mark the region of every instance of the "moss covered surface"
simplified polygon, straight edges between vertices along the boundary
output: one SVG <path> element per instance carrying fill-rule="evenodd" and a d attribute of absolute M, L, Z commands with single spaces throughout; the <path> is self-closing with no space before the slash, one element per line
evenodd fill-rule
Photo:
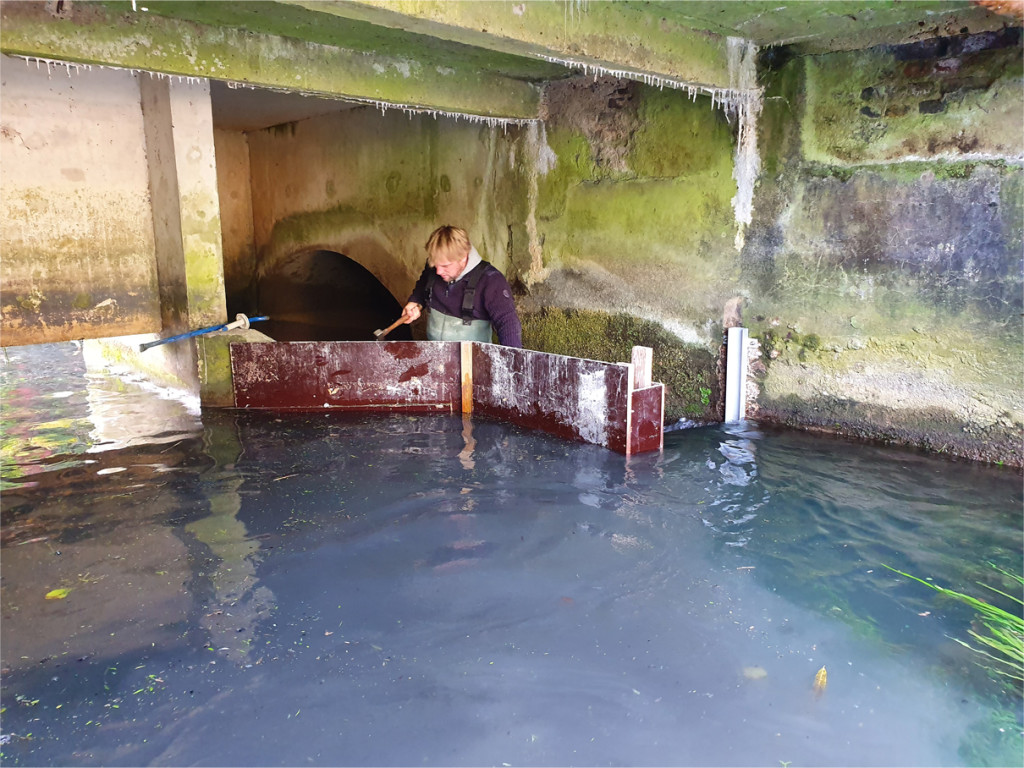
<path fill-rule="evenodd" d="M 726 171 L 726 179 L 731 179 L 732 126 L 728 124 L 721 110 L 711 110 L 709 98 L 690 99 L 684 92 L 638 86 L 638 128 L 630 143 L 628 159 L 629 167 L 637 177 L 654 179 L 709 176 L 713 179 L 720 179 L 722 171 Z M 723 180 L 722 185 L 727 187 L 732 183 Z"/>
<path fill-rule="evenodd" d="M 1019 119 L 1022 93 L 1019 30 L 805 59 L 769 58 L 763 62 L 770 77 L 762 128 L 764 169 L 755 200 L 755 218 L 741 260 L 745 292 L 744 322 L 761 342 L 757 419 L 918 447 L 955 456 L 1020 465 L 1024 420 L 1020 316 L 1024 301 L 1022 251 L 1024 134 Z"/>
<path fill-rule="evenodd" d="M 182 195 L 181 206 L 184 263 L 187 286 L 187 307 L 175 308 L 181 315 L 189 317 L 189 325 L 200 327 L 223 322 L 225 317 L 224 265 L 220 222 L 220 218 L 215 201 L 208 195 L 200 193 Z"/>
<path fill-rule="evenodd" d="M 547 132 L 547 145 L 557 158 L 555 166 L 538 180 L 538 202 L 536 208 L 536 214 L 539 219 L 546 221 L 556 220 L 565 213 L 566 203 L 569 188 L 585 181 L 594 181 L 597 177 L 597 167 L 593 160 L 589 143 L 586 137 L 572 130 L 553 128 Z"/>
<path fill-rule="evenodd" d="M 1024 65 L 1019 46 L 1020 30 L 1009 29 L 998 36 L 983 51 L 967 36 L 888 49 L 877 49 L 809 58 L 807 65 L 807 92 L 810 105 L 803 122 L 806 159 L 840 165 L 899 160 L 908 156 L 937 157 L 1020 155 L 1020 97 Z"/>
<path fill-rule="evenodd" d="M 539 59 L 513 55 L 443 40 L 434 35 L 430 36 L 374 24 L 356 18 L 335 16 L 321 1 L 306 9 L 297 3 L 278 3 L 168 0 L 154 0 L 145 4 L 151 13 L 215 27 L 224 26 L 246 29 L 268 35 L 306 40 L 319 44 L 372 54 L 410 60 L 415 59 L 434 66 L 443 66 L 446 70 L 463 69 L 467 71 L 490 69 L 522 80 L 540 80 L 561 75 L 562 68 Z M 124 8 L 125 2 L 107 2 L 113 9 Z"/>
<path fill-rule="evenodd" d="M 554 263 L 583 259 L 599 264 L 619 275 L 632 277 L 631 273 L 652 263 L 662 264 L 678 262 L 680 283 L 684 277 L 692 279 L 696 274 L 711 281 L 721 273 L 723 257 L 728 265 L 734 258 L 730 251 L 734 227 L 730 214 L 723 210 L 722 199 L 708 189 L 714 179 L 698 177 L 678 180 L 621 182 L 613 188 L 600 185 L 578 185 L 567 193 L 563 217 L 544 226 L 546 252 Z"/>
<path fill-rule="evenodd" d="M 949 320 L 938 314 L 925 319 L 932 323 L 887 323 L 883 318 L 849 317 L 844 324 L 835 318 L 807 313 L 783 323 L 760 315 L 750 322 L 752 335 L 759 337 L 766 374 L 761 380 L 755 415 L 761 420 L 920 447 L 954 456 L 1021 466 L 1022 456 L 1019 436 L 1024 430 L 1024 397 L 1018 389 L 1021 375 L 1020 334 L 1015 329 L 997 326 L 978 317 Z"/>
<path fill-rule="evenodd" d="M 230 355 L 230 344 L 237 343 L 270 342 L 274 340 L 269 337 L 253 329 L 243 330 L 239 329 L 230 332 L 205 335 L 196 338 L 200 395 L 203 406 L 216 407 L 231 407 L 235 405 Z"/>
<path fill-rule="evenodd" d="M 546 136 L 554 162 L 539 178 L 536 208 L 538 239 L 543 245 L 543 264 L 549 275 L 545 300 L 563 308 L 612 305 L 637 315 L 658 316 L 695 328 L 704 328 L 733 294 L 738 273 L 734 241 L 736 226 L 731 202 L 736 190 L 732 175 L 733 129 L 705 96 L 692 101 L 685 92 L 656 89 L 612 78 L 580 78 L 549 86 L 545 99 L 550 113 Z M 605 297 L 596 305 L 590 299 L 596 293 Z M 707 334 L 693 330 L 688 339 Z"/>
<path fill-rule="evenodd" d="M 801 429 L 881 442 L 894 445 L 916 447 L 936 454 L 1014 467 L 1024 467 L 1024 453 L 1021 448 L 1021 424 L 1009 427 L 1000 424 L 982 428 L 963 429 L 962 415 L 953 409 L 889 407 L 880 404 L 809 397 L 805 392 L 777 398 L 764 399 L 760 405 L 759 418 L 766 418 L 773 423 Z"/>
<path fill-rule="evenodd" d="M 430 0 L 370 0 L 357 5 L 378 6 L 386 12 L 396 12 L 407 17 L 402 23 L 408 28 L 439 21 L 465 41 L 488 47 L 525 46 L 527 51 L 605 63 L 612 69 L 628 68 L 657 72 L 691 82 L 728 88 L 729 80 L 725 30 L 714 21 L 706 21 L 684 14 L 685 18 L 677 19 L 678 7 L 688 3 L 664 3 L 652 14 L 647 3 L 610 2 L 582 3 L 577 1 L 509 3 L 499 0 L 488 2 L 449 2 Z"/>
<path fill-rule="evenodd" d="M 538 92 L 530 83 L 494 74 L 478 66 L 461 65 L 456 55 L 449 60 L 422 46 L 418 49 L 426 58 L 422 62 L 406 54 L 376 54 L 371 50 L 310 41 L 312 22 L 279 17 L 304 11 L 267 3 L 166 3 L 161 6 L 162 15 L 132 12 L 130 3 L 77 3 L 69 19 L 55 19 L 41 3 L 5 3 L 0 10 L 4 31 L 2 46 L 3 52 L 95 64 L 106 64 L 172 74 L 242 82 L 301 91 L 374 100 L 495 117 L 530 118 L 537 116 Z M 201 23 L 225 13 L 266 32 Z M 355 46 L 358 35 L 349 36 L 346 24 L 337 24 L 340 38 Z M 171 17 L 186 7 L 200 22 Z M 294 36 L 296 29 L 307 29 L 307 40 Z"/>
<path fill-rule="evenodd" d="M 719 358 L 702 346 L 686 344 L 657 324 L 624 314 L 597 311 L 549 309 L 522 315 L 524 347 L 545 352 L 610 362 L 629 362 L 634 345 L 653 348 L 653 380 L 666 385 L 664 418 L 667 424 L 683 418 L 698 421 L 719 420 L 714 407 L 720 398 L 717 368 Z"/>

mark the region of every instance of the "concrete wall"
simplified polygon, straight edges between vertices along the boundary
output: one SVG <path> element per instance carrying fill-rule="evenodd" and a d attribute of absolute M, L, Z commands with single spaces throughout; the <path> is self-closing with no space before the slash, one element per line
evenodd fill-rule
<path fill-rule="evenodd" d="M 3 171 L 3 336 L 34 340 L 127 332 L 140 316 L 157 329 L 154 225 L 146 186 L 174 174 L 182 264 L 177 286 L 193 326 L 223 321 L 225 288 L 235 298 L 251 290 L 252 268 L 264 275 L 300 251 L 327 250 L 344 254 L 368 269 L 401 303 L 425 261 L 421 244 L 438 223 L 460 224 L 518 289 L 527 347 L 616 362 L 635 344 L 655 347 L 655 378 L 668 384 L 667 418 L 713 419 L 720 399 L 719 354 L 724 328 L 741 320 L 760 341 L 758 419 L 901 442 L 962 456 L 1021 463 L 1020 326 L 1024 197 L 1020 31 L 1011 30 L 910 46 L 787 60 L 783 51 L 765 52 L 759 79 L 768 86 L 759 134 L 762 170 L 744 243 L 735 212 L 737 121 L 706 96 L 592 75 L 553 83 L 546 88 L 541 122 L 505 127 L 363 107 L 246 134 L 217 134 L 217 178 L 208 94 L 203 81 L 146 88 L 151 107 L 140 108 L 138 80 L 130 74 L 99 69 L 69 78 L 4 60 Z M 171 204 L 160 203 L 161 221 L 173 223 Z M 160 171 L 146 170 L 145 142 Z M 95 286 L 120 290 L 108 303 Z M 147 109 L 158 129 L 145 134 Z M 226 262 L 226 287 L 217 269 Z"/>
<path fill-rule="evenodd" d="M 743 285 L 748 297 L 745 319 L 762 342 L 760 419 L 912 444 L 956 455 L 1020 464 L 1024 403 L 1021 391 L 1022 227 L 1024 223 L 1024 107 L 1019 29 L 924 44 L 808 58 L 779 64 L 771 73 L 762 140 L 765 168 L 755 202 L 756 219 L 743 256 Z"/>
<path fill-rule="evenodd" d="M 733 171 L 734 127 L 706 96 L 692 100 L 686 92 L 648 87 L 613 78 L 578 77 L 549 87 L 545 100 L 547 120 L 522 126 L 490 127 L 449 118 L 359 108 L 248 133 L 255 245 L 260 275 L 270 274 L 301 250 L 329 250 L 344 254 L 368 269 L 402 303 L 425 263 L 423 244 L 432 229 L 443 222 L 465 226 L 478 249 L 518 287 L 527 347 L 609 361 L 628 360 L 633 345 L 655 345 L 656 379 L 669 383 L 668 417 L 715 418 L 719 386 L 718 358 L 725 308 L 734 302 L 738 271 Z"/>
<path fill-rule="evenodd" d="M 124 71 L 98 69 L 87 71 L 2 57 L 3 114 L 0 123 L 0 240 L 3 244 L 1 297 L 4 345 L 41 343 L 72 338 L 91 338 L 160 330 L 153 224 L 137 74 Z"/>
<path fill-rule="evenodd" d="M 525 345 L 546 351 L 605 360 L 626 360 L 633 344 L 654 348 L 654 379 L 667 383 L 666 418 L 671 419 L 715 420 L 721 395 L 718 358 L 728 308 L 735 303 L 740 262 L 734 245 L 739 227 L 732 204 L 738 188 L 733 178 L 736 124 L 707 95 L 693 98 L 685 91 L 650 87 L 610 77 L 580 77 L 548 86 L 546 96 L 547 120 L 527 135 L 523 153 L 531 266 L 528 276 L 530 294 L 522 303 Z"/>
<path fill-rule="evenodd" d="M 406 300 L 424 263 L 423 242 L 440 222 L 464 225 L 477 248 L 517 285 L 527 347 L 605 360 L 628 359 L 634 344 L 655 345 L 655 379 L 669 383 L 668 416 L 715 419 L 719 392 L 718 359 L 726 308 L 734 303 L 738 270 L 733 171 L 734 129 L 706 95 L 692 100 L 685 91 L 651 88 L 619 79 L 583 77 L 550 86 L 546 95 L 547 121 L 518 126 L 490 127 L 450 118 L 356 109 L 248 133 L 255 245 L 259 273 L 266 276 L 300 251 L 325 250 L 340 252 L 369 269 L 400 303 Z"/>
<path fill-rule="evenodd" d="M 131 361 L 160 382 L 197 393 L 202 387 L 193 343 L 179 342 L 139 354 L 138 333 L 170 335 L 226 321 L 219 206 L 208 81 L 163 78 L 120 70 L 3 59 L 2 167 L 0 237 L 3 243 L 2 283 L 3 345 L 15 345 L 74 339 L 127 339 L 103 343 L 103 354 L 118 362 Z"/>
<path fill-rule="evenodd" d="M 654 347 L 655 379 L 668 383 L 667 419 L 718 419 L 722 394 L 720 350 L 726 327 L 743 322 L 761 342 L 751 414 L 765 421 L 886 439 L 961 455 L 1018 463 L 1021 418 L 1019 345 L 1021 177 L 1011 118 L 1021 101 L 1015 49 L 989 37 L 966 43 L 972 56 L 932 94 L 915 77 L 934 82 L 934 73 L 904 49 L 795 60 L 764 73 L 771 85 L 761 132 L 762 172 L 745 247 L 737 251 L 736 120 L 707 97 L 610 78 L 576 78 L 548 86 L 544 121 L 502 131 L 451 120 L 356 109 L 249 134 L 255 241 L 263 274 L 302 249 L 327 249 L 346 254 L 370 270 L 402 302 L 423 264 L 422 241 L 441 221 L 465 225 L 483 252 L 518 286 L 525 345 L 534 349 L 610 361 L 626 359 L 633 344 Z M 893 120 L 885 135 L 901 132 L 903 151 L 890 158 L 874 139 L 860 142 L 862 156 L 844 160 L 870 121 Z M 889 118 L 861 113 L 866 98 L 885 93 Z M 945 136 L 958 137 L 974 154 L 952 154 Z M 940 60 L 926 46 L 919 55 L 953 69 L 947 49 Z M 848 125 L 848 133 L 832 138 L 820 126 Z M 829 117 L 841 101 L 853 114 Z M 932 156 L 907 155 L 931 143 Z M 978 70 L 989 73 L 992 82 L 979 87 Z M 898 94 L 918 102 L 896 108 Z M 946 111 L 932 111 L 945 97 Z"/>
<path fill-rule="evenodd" d="M 156 88 L 166 95 L 171 121 L 164 126 L 173 141 L 173 164 L 169 163 L 158 173 L 176 175 L 178 196 L 160 209 L 163 215 L 179 216 L 181 243 L 169 243 L 166 251 L 158 247 L 158 265 L 162 270 L 170 261 L 181 262 L 170 267 L 172 272 L 180 270 L 184 283 L 187 323 L 190 329 L 222 323 L 226 318 L 220 205 L 209 81 L 204 79 L 155 78 Z M 151 165 L 151 179 L 159 175 Z M 161 274 L 161 285 L 167 283 Z"/>
<path fill-rule="evenodd" d="M 255 311 L 255 277 L 256 259 L 248 139 L 245 133 L 236 131 L 215 130 L 214 135 L 216 158 L 217 183 L 219 192 L 226 301 L 229 311 L 243 312 L 251 316 Z"/>
<path fill-rule="evenodd" d="M 252 204 L 260 274 L 265 274 L 287 258 L 302 250 L 330 250 L 346 255 L 368 270 L 403 304 L 425 263 L 424 243 L 435 226 L 448 222 L 466 228 L 482 255 L 510 274 L 516 271 L 508 256 L 509 227 L 518 225 L 514 213 L 518 194 L 509 177 L 511 138 L 518 132 L 425 115 L 410 117 L 399 112 L 381 113 L 373 108 L 359 108 L 338 114 L 295 122 L 248 134 L 252 182 Z"/>

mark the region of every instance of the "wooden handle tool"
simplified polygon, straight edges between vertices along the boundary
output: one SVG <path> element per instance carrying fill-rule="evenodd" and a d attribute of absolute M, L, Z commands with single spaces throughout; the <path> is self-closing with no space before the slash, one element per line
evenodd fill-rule
<path fill-rule="evenodd" d="M 374 336 L 379 340 L 381 339 L 397 327 L 404 322 L 404 316 L 398 319 L 388 327 L 382 330 L 379 329 L 374 331 Z"/>

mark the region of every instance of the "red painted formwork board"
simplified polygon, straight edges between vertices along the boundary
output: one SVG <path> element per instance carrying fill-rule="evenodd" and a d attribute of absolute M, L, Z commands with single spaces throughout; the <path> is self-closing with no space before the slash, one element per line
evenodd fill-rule
<path fill-rule="evenodd" d="M 361 342 L 264 342 L 229 345 L 236 407 L 291 410 L 338 409 L 364 410 L 387 409 L 414 411 L 461 410 L 460 349 L 458 342 L 377 341 Z"/>
<path fill-rule="evenodd" d="M 628 454 L 634 454 L 655 451 L 660 451 L 663 447 L 664 384 L 655 384 L 644 389 L 634 390 L 631 394 L 631 436 Z"/>
<path fill-rule="evenodd" d="M 472 351 L 473 413 L 549 433 L 562 438 L 600 445 L 627 454 L 629 392 L 631 384 L 629 366 L 582 359 L 490 344 L 476 343 Z"/>

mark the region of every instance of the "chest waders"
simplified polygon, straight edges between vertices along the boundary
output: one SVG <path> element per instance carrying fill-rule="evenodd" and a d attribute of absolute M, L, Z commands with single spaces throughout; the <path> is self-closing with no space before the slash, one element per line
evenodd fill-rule
<path fill-rule="evenodd" d="M 476 341 L 490 343 L 492 339 L 492 329 L 490 321 L 472 318 L 476 287 L 489 265 L 487 262 L 482 262 L 469 273 L 461 307 L 462 314 L 461 318 L 448 315 L 430 306 L 430 301 L 437 273 L 431 276 L 426 287 L 426 305 L 430 307 L 427 320 L 427 340 L 452 341 Z"/>
<path fill-rule="evenodd" d="M 492 339 L 492 331 L 491 324 L 487 321 L 481 319 L 471 320 L 467 326 L 461 319 L 447 315 L 435 309 L 431 309 L 428 315 L 427 324 L 427 340 L 454 341 L 476 341 L 490 343 Z"/>

